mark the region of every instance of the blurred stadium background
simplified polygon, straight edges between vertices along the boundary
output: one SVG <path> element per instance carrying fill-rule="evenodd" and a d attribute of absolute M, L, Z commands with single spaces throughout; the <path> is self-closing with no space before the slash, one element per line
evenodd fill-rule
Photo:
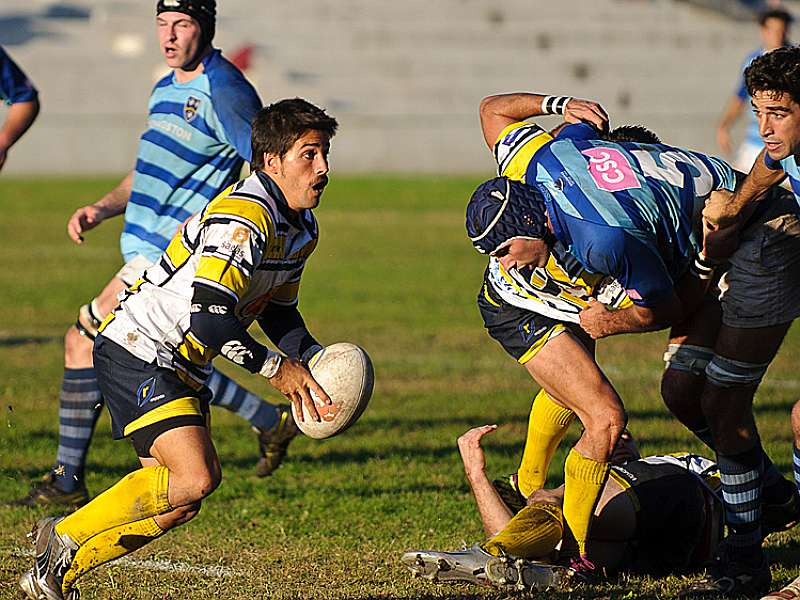
<path fill-rule="evenodd" d="M 503 0 L 405 0 L 399 3 L 376 0 L 221 0 L 216 44 L 243 66 L 265 101 L 299 95 L 326 106 L 343 124 L 336 141 L 335 166 L 339 172 L 469 173 L 493 168 L 481 141 L 476 118 L 477 101 L 488 93 L 525 89 L 594 98 L 602 101 L 616 123 L 641 122 L 651 127 L 670 143 L 715 153 L 714 126 L 726 99 L 732 92 L 743 57 L 760 44 L 752 13 L 761 3 L 735 0 Z M 0 9 L 0 42 L 40 88 L 43 110 L 38 123 L 15 149 L 3 175 L 40 173 L 77 174 L 121 173 L 130 169 L 151 86 L 164 67 L 155 40 L 153 2 L 138 0 L 53 1 L 47 0 L 3 0 Z"/>

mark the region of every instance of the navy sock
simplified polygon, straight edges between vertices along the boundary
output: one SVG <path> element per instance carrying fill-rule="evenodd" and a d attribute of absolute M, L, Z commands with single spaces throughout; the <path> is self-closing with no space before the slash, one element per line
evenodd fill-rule
<path fill-rule="evenodd" d="M 759 445 L 748 451 L 734 455 L 718 455 L 718 463 L 722 485 L 726 524 L 728 525 L 728 535 L 726 541 L 736 555 L 750 561 L 759 561 L 761 556 L 761 546 L 763 539 L 761 529 L 761 489 L 763 473 L 763 450 Z"/>
<path fill-rule="evenodd" d="M 219 371 L 215 369 L 207 380 L 206 384 L 214 394 L 210 405 L 220 406 L 235 413 L 248 421 L 254 427 L 260 430 L 268 430 L 274 427 L 279 417 L 278 408 L 245 389 Z"/>
<path fill-rule="evenodd" d="M 53 469 L 56 485 L 65 492 L 72 492 L 82 487 L 86 459 L 94 428 L 103 406 L 103 399 L 98 387 L 94 368 L 72 369 L 65 368 L 60 397 L 59 416 L 59 443 L 56 463 Z"/>

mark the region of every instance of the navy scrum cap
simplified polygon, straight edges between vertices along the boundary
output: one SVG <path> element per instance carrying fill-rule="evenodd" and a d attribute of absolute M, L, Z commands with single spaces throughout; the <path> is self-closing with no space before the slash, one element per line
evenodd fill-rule
<path fill-rule="evenodd" d="M 179 12 L 190 16 L 197 20 L 203 33 L 203 38 L 205 43 L 209 43 L 213 40 L 215 33 L 216 5 L 216 0 L 158 0 L 157 5 L 157 14 L 164 12 Z"/>
<path fill-rule="evenodd" d="M 467 206 L 466 217 L 466 227 L 469 238 L 478 251 L 485 254 L 491 254 L 510 239 L 520 237 L 550 240 L 550 234 L 547 224 L 546 209 L 541 192 L 531 186 L 503 177 L 498 177 L 482 183 L 472 195 Z"/>

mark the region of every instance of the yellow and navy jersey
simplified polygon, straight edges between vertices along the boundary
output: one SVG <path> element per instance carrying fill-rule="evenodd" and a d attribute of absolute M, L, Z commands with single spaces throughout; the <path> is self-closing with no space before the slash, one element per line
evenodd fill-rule
<path fill-rule="evenodd" d="M 295 212 L 289 209 L 279 190 L 269 178 L 257 172 L 225 190 L 175 234 L 163 255 L 126 294 L 121 304 L 101 327 L 101 333 L 141 359 L 176 371 L 201 384 L 211 369 L 209 363 L 217 353 L 193 335 L 190 326 L 194 289 L 199 286 L 213 289 L 226 297 L 235 317 L 247 328 L 269 305 L 292 306 L 297 305 L 300 280 L 306 261 L 316 247 L 318 236 L 317 222 L 310 210 Z M 228 311 L 228 306 L 215 307 L 220 313 Z M 205 307 L 213 314 L 215 306 Z"/>
<path fill-rule="evenodd" d="M 614 308 L 627 307 L 631 303 L 621 286 L 611 278 L 585 271 L 577 260 L 562 243 L 558 242 L 553 247 L 545 267 L 506 270 L 495 257 L 491 257 L 485 275 L 486 280 L 504 301 L 514 306 L 542 314 L 548 317 L 568 322 L 579 323 L 578 315 L 593 297 Z M 554 138 L 534 123 L 524 121 L 508 125 L 500 134 L 493 148 L 493 153 L 498 166 L 498 175 L 526 183 L 526 173 L 536 153 Z"/>

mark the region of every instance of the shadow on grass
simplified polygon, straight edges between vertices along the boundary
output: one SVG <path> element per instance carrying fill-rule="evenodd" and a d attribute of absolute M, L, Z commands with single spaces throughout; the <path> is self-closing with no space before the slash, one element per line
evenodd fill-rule
<path fill-rule="evenodd" d="M 0 336 L 0 348 L 5 347 L 9 347 L 9 348 L 34 344 L 39 345 L 62 341 L 64 336 Z"/>

